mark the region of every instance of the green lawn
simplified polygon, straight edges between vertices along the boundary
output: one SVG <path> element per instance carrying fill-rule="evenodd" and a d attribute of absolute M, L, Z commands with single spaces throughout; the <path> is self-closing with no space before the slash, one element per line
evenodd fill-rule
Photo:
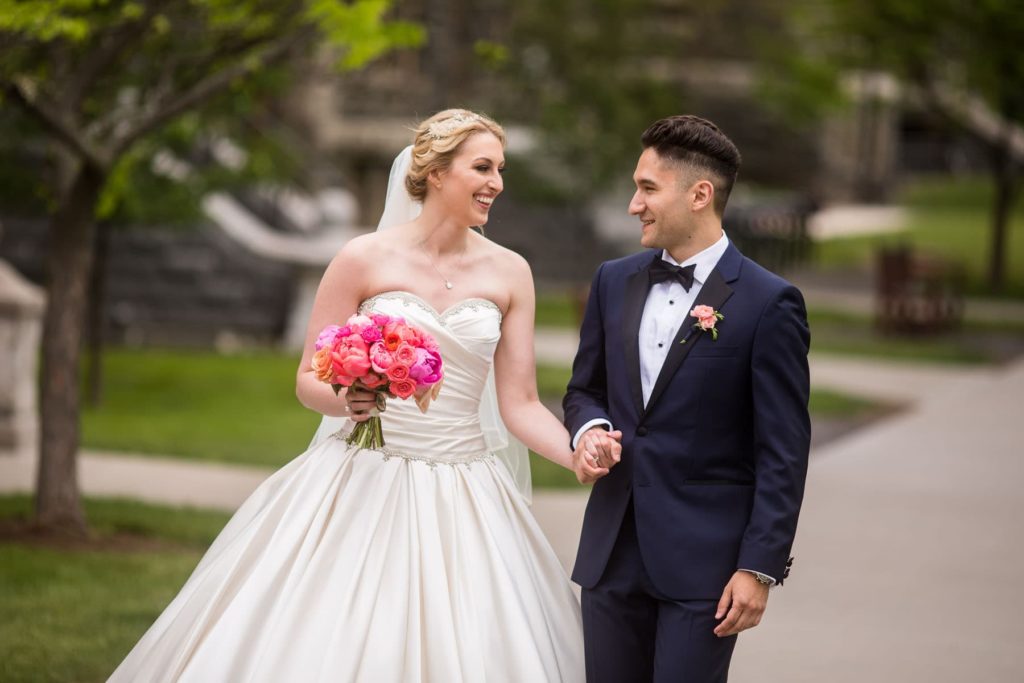
<path fill-rule="evenodd" d="M 63 550 L 7 541 L 0 542 L 0 680 L 11 683 L 104 681 L 179 589 L 207 547 L 229 518 L 225 514 L 205 511 L 156 507 L 126 501 L 86 500 L 86 511 L 95 536 L 102 541 L 116 534 L 144 535 L 148 539 L 160 539 L 155 550 Z M 28 497 L 0 497 L 0 520 L 27 516 L 31 505 Z"/>
<path fill-rule="evenodd" d="M 292 394 L 295 360 L 288 356 L 269 353 L 240 356 L 223 356 L 210 352 L 117 349 L 107 352 L 106 399 L 99 409 L 86 409 L 83 415 L 83 436 L 85 447 L 171 455 L 192 459 L 252 464 L 278 467 L 304 451 L 318 422 L 317 416 L 301 406 Z M 569 367 L 541 365 L 538 369 L 538 386 L 543 397 L 558 402 L 571 375 Z M 862 402 L 833 395 L 823 402 L 824 393 L 813 391 L 811 403 L 812 412 L 822 411 L 855 413 L 863 408 Z M 534 482 L 538 487 L 571 483 L 572 474 L 536 457 Z"/>
<path fill-rule="evenodd" d="M 885 405 L 862 398 L 856 397 L 825 389 L 812 389 L 810 394 L 809 409 L 812 416 L 823 418 L 854 418 L 887 409 Z"/>
<path fill-rule="evenodd" d="M 919 180 L 907 186 L 898 199 L 910 210 L 909 223 L 906 231 L 897 234 L 830 240 L 816 244 L 815 265 L 823 270 L 856 268 L 870 269 L 876 250 L 883 245 L 909 244 L 952 259 L 963 264 L 967 271 L 967 287 L 970 294 L 989 295 L 986 279 L 991 237 L 991 183 L 986 179 L 977 178 L 955 181 L 947 180 Z M 1024 202 L 1018 201 L 1013 213 L 1007 243 L 1007 287 L 1004 295 L 1024 299 Z"/>
<path fill-rule="evenodd" d="M 561 327 L 577 329 L 579 324 L 579 316 L 577 304 L 573 299 L 572 293 L 568 290 L 553 290 L 537 293 L 535 320 L 535 327 Z"/>
<path fill-rule="evenodd" d="M 106 353 L 105 398 L 102 407 L 83 411 L 83 441 L 88 448 L 175 454 L 195 459 L 279 466 L 305 450 L 320 418 L 299 404 L 293 390 L 298 358 L 271 352 L 227 357 L 210 352 L 116 349 Z"/>
<path fill-rule="evenodd" d="M 813 352 L 871 357 L 910 362 L 969 364 L 997 363 L 1024 350 L 1024 321 L 1011 320 L 1001 321 L 966 321 L 961 329 L 940 334 L 915 336 L 896 336 L 883 334 L 875 328 L 873 320 L 870 316 L 842 311 L 815 309 L 808 310 L 808 318 L 811 330 L 811 348 Z"/>

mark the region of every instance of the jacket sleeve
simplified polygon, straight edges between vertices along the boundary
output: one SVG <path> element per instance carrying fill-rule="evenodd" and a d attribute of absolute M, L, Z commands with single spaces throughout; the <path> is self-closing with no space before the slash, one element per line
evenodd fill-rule
<path fill-rule="evenodd" d="M 781 582 L 787 574 L 807 472 L 810 441 L 808 352 L 810 337 L 803 297 L 795 287 L 787 286 L 765 306 L 755 334 L 751 358 L 751 369 L 755 466 L 756 478 L 753 507 L 743 539 L 737 566 L 766 574 Z"/>
<path fill-rule="evenodd" d="M 605 361 L 605 339 L 601 298 L 602 276 L 605 264 L 601 264 L 593 279 L 581 327 L 579 347 L 573 363 L 572 374 L 563 402 L 564 422 L 572 438 L 583 425 L 593 420 L 604 420 L 612 422 L 608 414 L 606 366 Z"/>

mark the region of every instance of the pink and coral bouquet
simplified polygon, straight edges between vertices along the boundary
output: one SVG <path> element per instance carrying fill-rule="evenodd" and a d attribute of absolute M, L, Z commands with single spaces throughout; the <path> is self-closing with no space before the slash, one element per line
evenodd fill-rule
<path fill-rule="evenodd" d="M 429 402 L 438 396 L 444 375 L 443 362 L 437 343 L 431 335 L 409 324 L 401 317 L 373 313 L 368 315 L 355 314 L 342 326 L 330 325 L 321 332 L 316 341 L 312 364 L 317 379 L 331 385 L 336 394 L 344 387 L 357 385 L 376 392 L 378 410 L 384 411 L 387 397 L 406 399 L 414 395 L 421 411 L 426 412 Z M 379 415 L 373 415 L 369 420 L 358 423 L 346 441 L 363 448 L 381 448 L 384 442 Z"/>

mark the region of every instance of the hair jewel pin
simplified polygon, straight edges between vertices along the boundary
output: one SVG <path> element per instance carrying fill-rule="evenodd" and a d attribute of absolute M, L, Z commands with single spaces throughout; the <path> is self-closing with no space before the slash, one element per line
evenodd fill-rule
<path fill-rule="evenodd" d="M 428 128 L 427 133 L 430 137 L 436 140 L 445 138 L 466 125 L 480 121 L 480 117 L 474 114 L 467 114 L 459 113 L 449 118 L 432 123 Z"/>

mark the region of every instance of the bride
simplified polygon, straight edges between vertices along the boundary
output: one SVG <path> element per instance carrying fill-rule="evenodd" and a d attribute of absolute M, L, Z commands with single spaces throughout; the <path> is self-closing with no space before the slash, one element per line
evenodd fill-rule
<path fill-rule="evenodd" d="M 431 116 L 416 129 L 414 144 L 396 158 L 380 230 L 347 243 L 328 267 L 318 290 L 297 379 L 298 400 L 326 417 L 310 448 L 268 479 L 240 508 L 199 564 L 182 590 L 114 673 L 111 681 L 331 681 L 532 682 L 583 681 L 584 673 L 580 608 L 565 574 L 528 509 L 529 477 L 525 449 L 509 443 L 504 426 L 528 448 L 572 470 L 571 440 L 564 427 L 537 399 L 533 352 L 534 288 L 526 260 L 470 229 L 485 224 L 493 202 L 503 189 L 504 130 L 488 117 L 455 108 Z M 413 401 L 391 401 L 381 416 L 386 446 L 379 451 L 363 450 L 344 442 L 356 422 L 369 418 L 373 395 L 355 390 L 339 395 L 315 378 L 310 362 L 317 333 L 328 324 L 341 323 L 358 310 L 400 315 L 435 336 L 445 362 L 445 385 L 425 415 Z M 591 481 L 608 470 L 578 462 L 580 480 Z"/>

